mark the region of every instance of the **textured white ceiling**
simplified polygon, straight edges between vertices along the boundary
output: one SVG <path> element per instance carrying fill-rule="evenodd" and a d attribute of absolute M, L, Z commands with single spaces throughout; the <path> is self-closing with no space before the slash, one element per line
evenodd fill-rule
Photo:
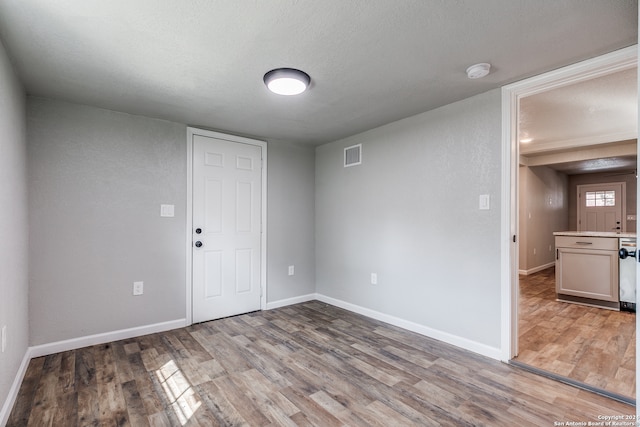
<path fill-rule="evenodd" d="M 271 140 L 279 139 L 315 144 L 331 141 L 459 100 L 537 74 L 637 43 L 637 0 L 252 0 L 0 0 L 0 35 L 29 94 L 55 98 Z M 261 81 L 265 72 L 278 67 L 298 67 L 312 76 L 312 88 L 299 97 L 282 97 L 268 92 Z M 493 73 L 481 80 L 467 80 L 464 69 L 477 62 L 491 62 Z"/>
<path fill-rule="evenodd" d="M 530 96 L 522 99 L 520 103 L 519 130 L 521 138 L 530 137 L 534 139 L 524 147 L 534 147 L 540 145 L 555 145 L 561 148 L 563 143 L 570 143 L 574 141 L 587 140 L 592 143 L 605 143 L 636 138 L 637 134 L 638 108 L 637 68 L 633 68 Z"/>
<path fill-rule="evenodd" d="M 638 126 L 638 97 L 637 68 L 630 69 L 572 84 L 523 98 L 520 103 L 519 128 L 520 138 L 533 138 L 531 142 L 521 143 L 521 153 L 526 156 L 530 155 L 537 156 L 553 152 L 579 151 L 585 147 L 601 146 L 637 138 Z M 557 164 L 551 166 L 568 174 L 594 172 L 608 170 L 636 169 L 636 156 L 621 156 L 612 151 L 611 157 L 588 159 Z"/>

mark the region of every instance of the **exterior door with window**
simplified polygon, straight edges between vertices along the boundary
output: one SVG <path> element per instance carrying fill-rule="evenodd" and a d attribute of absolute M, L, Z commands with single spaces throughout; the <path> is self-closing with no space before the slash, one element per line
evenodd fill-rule
<path fill-rule="evenodd" d="M 626 183 L 604 183 L 606 184 L 580 185 L 577 187 L 578 199 L 578 231 L 617 232 L 615 231 L 624 232 L 626 227 L 623 218 L 625 214 L 624 198 Z"/>

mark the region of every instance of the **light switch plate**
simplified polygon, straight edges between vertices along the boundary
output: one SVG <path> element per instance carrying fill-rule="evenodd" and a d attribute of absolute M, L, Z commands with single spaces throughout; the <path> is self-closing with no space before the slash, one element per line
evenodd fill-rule
<path fill-rule="evenodd" d="M 143 294 L 143 287 L 144 283 L 141 281 L 139 282 L 134 282 L 133 285 L 133 294 L 134 296 L 138 296 Z"/>
<path fill-rule="evenodd" d="M 293 276 L 295 272 L 295 267 L 293 265 L 289 265 L 291 266 L 288 266 L 288 274 L 289 276 Z"/>
<path fill-rule="evenodd" d="M 7 327 L 6 325 L 2 327 L 0 335 L 1 335 L 1 351 L 3 354 L 6 350 L 7 344 Z"/>
<path fill-rule="evenodd" d="M 488 194 L 484 194 L 479 196 L 479 209 L 482 210 L 489 210 L 490 208 L 490 195 Z"/>
<path fill-rule="evenodd" d="M 161 204 L 160 215 L 162 217 L 174 217 L 175 215 L 175 205 L 171 204 Z"/>

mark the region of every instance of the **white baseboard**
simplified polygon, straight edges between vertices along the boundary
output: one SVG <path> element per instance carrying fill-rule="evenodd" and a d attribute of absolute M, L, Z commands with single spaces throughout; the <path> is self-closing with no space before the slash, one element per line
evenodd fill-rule
<path fill-rule="evenodd" d="M 34 358 L 94 345 L 116 341 L 174 329 L 184 327 L 188 325 L 186 319 L 175 320 L 115 331 L 98 334 L 61 341 L 30 347 L 30 357 Z"/>
<path fill-rule="evenodd" d="M 316 294 L 316 299 L 323 302 L 396 326 L 464 349 L 498 360 L 502 360 L 502 356 L 501 349 L 493 347 L 464 338 L 396 317 L 340 300 L 336 299 L 320 294 Z"/>
<path fill-rule="evenodd" d="M 520 275 L 529 275 L 546 269 L 551 267 L 555 265 L 555 261 L 549 263 L 526 270 L 520 270 L 518 271 Z"/>
<path fill-rule="evenodd" d="M 9 416 L 16 400 L 23 380 L 31 358 L 30 352 L 30 348 L 27 349 L 15 377 L 6 399 L 0 411 L 0 426 L 5 426 L 8 421 Z"/>
<path fill-rule="evenodd" d="M 314 293 L 310 294 L 284 299 L 271 302 L 268 302 L 265 309 L 270 310 L 291 305 L 311 301 L 317 299 L 317 294 Z"/>

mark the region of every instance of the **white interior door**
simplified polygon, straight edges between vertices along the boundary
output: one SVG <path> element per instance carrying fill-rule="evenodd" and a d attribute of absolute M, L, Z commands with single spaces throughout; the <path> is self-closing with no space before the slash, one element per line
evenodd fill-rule
<path fill-rule="evenodd" d="M 262 146 L 233 142 L 206 136 L 193 135 L 193 194 L 192 201 L 193 233 L 192 266 L 192 314 L 194 323 L 240 314 L 260 309 L 261 293 L 261 272 Z"/>
<path fill-rule="evenodd" d="M 578 194 L 578 231 L 597 231 L 601 232 L 608 231 L 625 231 L 625 221 L 623 221 L 625 188 L 624 183 L 603 183 L 605 184 L 581 185 L 577 186 Z"/>

